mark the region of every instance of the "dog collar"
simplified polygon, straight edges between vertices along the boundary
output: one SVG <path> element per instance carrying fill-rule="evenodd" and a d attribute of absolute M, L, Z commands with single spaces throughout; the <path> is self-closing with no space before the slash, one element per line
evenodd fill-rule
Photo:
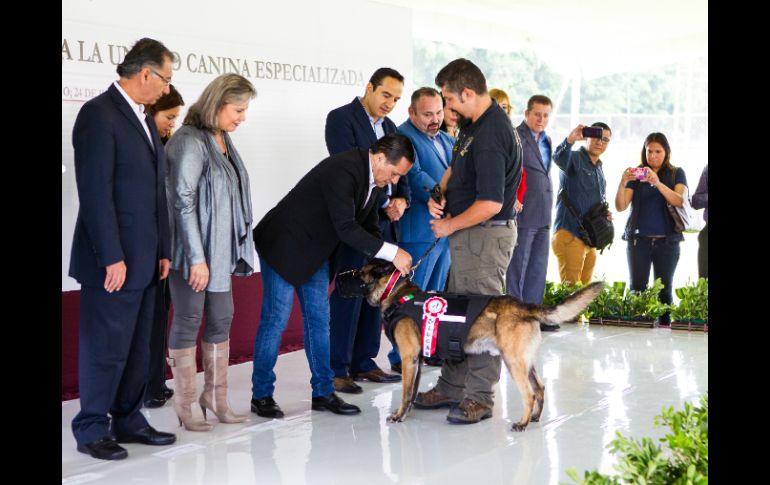
<path fill-rule="evenodd" d="M 392 291 L 397 282 L 401 276 L 400 270 L 395 270 L 391 275 L 384 291 L 380 299 L 380 302 L 384 301 L 388 297 Z"/>
<path fill-rule="evenodd" d="M 398 309 L 400 307 L 409 301 L 414 300 L 415 296 L 412 292 L 399 298 L 397 302 L 393 302 L 388 308 L 383 311 L 383 317 L 386 322 L 390 322 L 392 316 Z M 389 328 L 387 323 L 386 325 L 386 329 Z"/>

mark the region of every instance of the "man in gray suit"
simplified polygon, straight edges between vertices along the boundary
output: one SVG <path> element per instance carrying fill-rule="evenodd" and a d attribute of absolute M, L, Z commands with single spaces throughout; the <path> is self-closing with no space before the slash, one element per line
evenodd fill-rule
<path fill-rule="evenodd" d="M 534 95 L 529 99 L 525 113 L 525 120 L 516 128 L 522 140 L 523 149 L 524 169 L 527 175 L 526 182 L 527 188 L 522 202 L 523 207 L 517 216 L 518 232 L 518 243 L 514 250 L 506 275 L 506 287 L 508 294 L 526 303 L 541 304 L 543 300 L 549 252 L 549 233 L 553 203 L 552 186 L 550 175 L 552 152 L 551 138 L 544 132 L 549 122 L 553 102 L 545 95 Z M 541 325 L 541 331 L 555 331 L 558 327 L 548 327 Z"/>

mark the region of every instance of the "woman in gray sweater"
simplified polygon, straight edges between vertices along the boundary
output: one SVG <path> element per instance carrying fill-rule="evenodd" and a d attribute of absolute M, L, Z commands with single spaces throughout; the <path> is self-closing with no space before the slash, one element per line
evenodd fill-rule
<path fill-rule="evenodd" d="M 223 74 L 212 81 L 190 108 L 180 129 L 174 135 L 166 146 L 169 169 L 167 191 L 172 220 L 172 260 L 169 282 L 174 308 L 169 347 L 169 362 L 175 381 L 174 407 L 181 425 L 192 431 L 209 431 L 213 426 L 206 422 L 206 409 L 212 411 L 222 423 L 237 423 L 245 421 L 247 417 L 234 415 L 227 400 L 227 375 L 229 359 L 229 334 L 234 310 L 230 275 L 249 276 L 254 270 L 251 201 L 247 171 L 229 136 L 244 121 L 250 100 L 256 96 L 256 90 L 248 80 L 238 74 Z M 202 344 L 205 379 L 204 390 L 196 403 L 196 339 L 205 310 L 206 320 Z"/>

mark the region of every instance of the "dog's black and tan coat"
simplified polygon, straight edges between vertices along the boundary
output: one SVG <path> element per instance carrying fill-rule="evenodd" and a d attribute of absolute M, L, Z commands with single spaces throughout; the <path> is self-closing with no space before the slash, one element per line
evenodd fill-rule
<path fill-rule="evenodd" d="M 469 354 L 488 352 L 493 355 L 501 355 L 522 396 L 524 413 L 519 422 L 513 424 L 513 431 L 523 431 L 531 420 L 537 422 L 543 409 L 544 387 L 537 374 L 534 365 L 535 356 L 541 340 L 540 324 L 554 325 L 575 319 L 601 291 L 603 282 L 595 282 L 577 291 L 560 304 L 552 307 L 523 303 L 507 295 L 492 297 L 470 327 L 464 349 Z M 388 417 L 389 422 L 402 422 L 410 410 L 419 386 L 421 351 L 421 329 L 419 323 L 408 317 L 400 317 L 393 325 L 393 337 L 401 354 L 403 391 L 400 408 Z M 368 303 L 381 308 L 384 314 L 403 296 L 420 292 L 419 288 L 407 278 L 397 285 L 391 293 L 382 298 L 391 274 L 394 270 L 391 263 L 374 262 L 366 265 L 359 271 L 359 278 L 371 287 L 367 297 Z"/>

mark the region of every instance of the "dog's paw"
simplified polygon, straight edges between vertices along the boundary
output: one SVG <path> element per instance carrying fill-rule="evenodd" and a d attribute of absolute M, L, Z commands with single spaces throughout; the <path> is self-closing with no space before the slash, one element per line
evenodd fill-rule
<path fill-rule="evenodd" d="M 404 419 L 404 415 L 400 415 L 397 413 L 393 413 L 387 417 L 386 421 L 389 423 L 403 422 Z"/>
<path fill-rule="evenodd" d="M 521 432 L 525 431 L 527 424 L 518 423 L 514 423 L 511 429 L 512 431 Z"/>

